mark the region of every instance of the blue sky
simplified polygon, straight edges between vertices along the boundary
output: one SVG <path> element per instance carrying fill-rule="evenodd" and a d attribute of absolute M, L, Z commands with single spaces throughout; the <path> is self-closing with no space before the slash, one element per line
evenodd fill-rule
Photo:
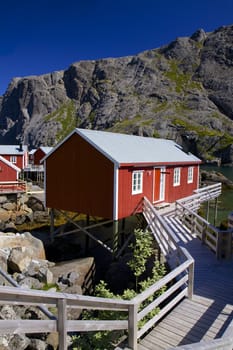
<path fill-rule="evenodd" d="M 22 77 L 30 75 L 38 75 L 68 68 L 71 63 L 82 60 L 133 55 L 145 50 L 156 48 L 170 42 L 179 36 L 189 36 L 198 29 L 202 28 L 206 31 L 212 31 L 223 25 L 233 24 L 233 0 L 20 0 L 13 0 L 9 2 L 1 2 L 0 9 L 1 14 L 0 27 L 1 38 L 0 43 L 0 96 L 6 91 L 8 85 L 13 77 Z"/>

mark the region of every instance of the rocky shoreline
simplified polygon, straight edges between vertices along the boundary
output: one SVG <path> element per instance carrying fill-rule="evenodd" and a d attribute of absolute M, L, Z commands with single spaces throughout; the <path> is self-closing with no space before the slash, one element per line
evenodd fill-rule
<path fill-rule="evenodd" d="M 201 183 L 204 185 L 205 184 L 212 184 L 220 182 L 223 186 L 224 188 L 233 189 L 233 181 L 232 181 L 220 172 L 213 170 L 205 170 L 201 169 L 200 172 Z"/>

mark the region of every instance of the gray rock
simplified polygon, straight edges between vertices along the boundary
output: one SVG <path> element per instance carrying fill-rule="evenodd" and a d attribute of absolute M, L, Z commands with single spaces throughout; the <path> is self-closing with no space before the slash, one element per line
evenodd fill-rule
<path fill-rule="evenodd" d="M 21 287 L 33 289 L 42 289 L 44 283 L 42 283 L 36 278 L 31 277 L 27 277 L 23 275 L 21 275 L 21 277 L 16 279 L 18 283 Z"/>
<path fill-rule="evenodd" d="M 45 350 L 47 349 L 47 345 L 45 341 L 38 339 L 30 339 L 30 344 L 29 346 L 30 350 Z"/>
<path fill-rule="evenodd" d="M 39 223 L 48 223 L 50 219 L 50 217 L 48 213 L 49 212 L 41 211 L 35 211 L 33 214 L 33 218 L 34 222 Z"/>
<path fill-rule="evenodd" d="M 10 339 L 8 345 L 9 343 L 9 348 L 7 349 L 16 350 L 25 350 L 30 343 L 30 342 L 29 338 L 22 334 L 18 335 L 19 334 L 13 334 Z"/>
<path fill-rule="evenodd" d="M 19 318 L 16 313 L 13 307 L 14 306 L 7 305 L 5 305 L 1 307 L 0 312 L 0 319 L 14 319 Z"/>
<path fill-rule="evenodd" d="M 86 276 L 92 267 L 94 262 L 94 258 L 90 257 L 87 258 L 85 258 L 76 260 L 66 261 L 58 263 L 53 267 L 50 268 L 53 274 L 54 278 L 54 283 L 61 281 L 67 282 L 67 283 L 62 283 L 64 287 L 64 285 L 68 286 L 68 281 L 68 276 L 72 276 L 72 281 L 76 280 L 76 285 L 82 286 L 84 282 Z"/>
<path fill-rule="evenodd" d="M 8 231 L 14 232 L 17 231 L 16 227 L 14 222 L 9 222 L 5 223 L 4 229 Z"/>
<path fill-rule="evenodd" d="M 11 217 L 11 213 L 7 210 L 2 208 L 0 208 L 0 220 L 5 221 L 3 222 L 7 222 L 9 221 Z"/>
<path fill-rule="evenodd" d="M 6 202 L 7 202 L 7 197 L 3 195 L 1 195 L 0 198 L 0 204 L 2 204 Z"/>
<path fill-rule="evenodd" d="M 5 272 L 7 272 L 8 264 L 7 266 L 7 261 L 9 254 L 9 252 L 7 252 L 3 249 L 0 249 L 0 269 L 1 269 Z"/>
<path fill-rule="evenodd" d="M 2 207 L 4 209 L 10 211 L 16 210 L 16 203 L 11 202 L 7 202 L 3 204 Z"/>
<path fill-rule="evenodd" d="M 11 271 L 21 272 L 27 268 L 30 263 L 31 259 L 32 259 L 31 255 L 26 247 L 15 247 L 17 248 L 12 248 L 11 253 L 8 259 L 8 266 Z"/>
<path fill-rule="evenodd" d="M 27 202 L 27 206 L 33 210 L 31 211 L 44 211 L 45 209 L 44 205 L 38 198 L 31 196 L 30 196 Z"/>
<path fill-rule="evenodd" d="M 33 259 L 45 259 L 45 254 L 44 247 L 42 241 L 34 237 L 28 232 L 20 235 L 18 234 L 14 234 L 2 235 L 0 243 L 1 248 L 7 247 L 12 249 L 8 258 L 8 267 L 13 271 L 17 272 L 21 272 L 25 270 Z"/>

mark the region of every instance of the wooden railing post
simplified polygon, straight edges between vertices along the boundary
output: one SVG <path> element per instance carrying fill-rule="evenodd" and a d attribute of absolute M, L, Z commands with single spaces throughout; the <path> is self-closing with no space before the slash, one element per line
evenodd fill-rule
<path fill-rule="evenodd" d="M 196 232 L 196 215 L 195 217 L 192 213 L 191 216 L 191 233 L 194 235 Z"/>
<path fill-rule="evenodd" d="M 138 328 L 137 323 L 137 319 L 138 305 L 136 304 L 133 304 L 129 305 L 129 309 L 128 328 L 128 344 L 131 349 L 136 350 L 137 350 L 137 334 Z"/>
<path fill-rule="evenodd" d="M 194 260 L 190 265 L 188 271 L 189 269 L 188 285 L 188 298 L 191 299 L 192 299 L 193 295 L 194 281 Z"/>
<path fill-rule="evenodd" d="M 202 244 L 205 244 L 206 238 L 206 234 L 207 226 L 204 222 L 202 225 L 202 237 L 201 238 Z"/>
<path fill-rule="evenodd" d="M 216 250 L 216 255 L 217 259 L 221 259 L 222 257 L 222 236 L 220 232 L 218 230 L 217 235 Z"/>
<path fill-rule="evenodd" d="M 59 338 L 59 350 L 67 350 L 67 325 L 66 306 L 66 299 L 58 299 L 57 305 L 58 311 L 57 330 L 58 330 Z"/>

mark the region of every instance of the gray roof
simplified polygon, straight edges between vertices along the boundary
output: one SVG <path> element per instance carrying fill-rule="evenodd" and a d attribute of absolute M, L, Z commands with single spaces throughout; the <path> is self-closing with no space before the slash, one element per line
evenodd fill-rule
<path fill-rule="evenodd" d="M 177 163 L 187 163 L 200 162 L 200 159 L 193 155 L 194 154 L 184 152 L 181 147 L 173 141 L 165 139 L 144 137 L 110 132 L 85 129 L 80 129 L 78 128 L 73 131 L 81 136 L 112 161 L 119 164 L 128 163 Z"/>
<path fill-rule="evenodd" d="M 19 155 L 25 153 L 28 149 L 27 145 L 22 145 L 22 147 L 23 151 L 20 150 L 20 145 L 0 145 L 0 155 Z"/>
<path fill-rule="evenodd" d="M 39 148 L 46 154 L 48 154 L 53 148 L 54 147 L 50 147 L 42 146 Z"/>

